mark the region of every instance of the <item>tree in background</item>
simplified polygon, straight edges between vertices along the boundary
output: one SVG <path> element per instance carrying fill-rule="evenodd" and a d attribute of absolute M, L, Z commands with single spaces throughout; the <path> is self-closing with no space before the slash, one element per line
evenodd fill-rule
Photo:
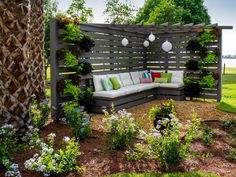
<path fill-rule="evenodd" d="M 204 0 L 168 0 L 164 3 L 163 0 L 146 0 L 142 8 L 140 8 L 134 21 L 135 24 L 142 22 L 143 23 L 150 23 L 154 22 L 161 23 L 167 22 L 172 23 L 181 23 L 185 24 L 192 23 L 196 24 L 203 23 L 209 24 L 210 22 L 210 17 L 208 13 L 207 9 L 204 5 Z M 167 12 L 171 12 L 171 16 L 167 14 L 170 14 Z M 160 18 L 163 18 L 167 21 L 164 21 Z M 164 16 L 168 15 L 167 17 Z M 170 17 L 173 15 L 175 16 Z"/>
<path fill-rule="evenodd" d="M 45 22 L 45 53 L 47 60 L 48 61 L 50 54 L 50 34 L 49 23 L 51 19 L 56 17 L 58 13 L 58 3 L 56 1 L 50 0 L 44 0 L 44 6 Z"/>
<path fill-rule="evenodd" d="M 67 13 L 70 17 L 75 18 L 79 18 L 80 20 L 80 22 L 87 23 L 92 21 L 93 17 L 93 12 L 91 8 L 89 8 L 85 7 L 85 0 L 73 0 L 67 11 Z"/>
<path fill-rule="evenodd" d="M 183 8 L 182 21 L 185 24 L 192 23 L 196 24 L 203 23 L 209 24 L 211 22 L 209 14 L 207 9 L 204 5 L 204 0 L 174 0 L 177 6 Z"/>
<path fill-rule="evenodd" d="M 183 10 L 182 8 L 175 5 L 174 0 L 160 0 L 158 4 L 159 5 L 156 5 L 152 12 L 150 14 L 149 18 L 146 23 L 149 24 L 153 22 L 158 23 L 156 24 L 161 24 L 167 22 L 171 23 L 169 24 L 175 24 L 173 23 L 179 22 L 182 20 L 182 16 Z"/>
<path fill-rule="evenodd" d="M 151 12 L 152 12 L 154 7 L 158 4 L 160 0 L 146 0 L 143 6 L 144 7 L 142 7 L 139 9 L 135 19 L 133 22 L 135 24 L 140 23 L 144 23 L 148 21 L 150 17 Z"/>
<path fill-rule="evenodd" d="M 134 17 L 135 8 L 132 0 L 127 3 L 123 3 L 118 0 L 106 0 L 106 8 L 104 12 L 103 13 L 106 17 L 106 21 L 107 23 L 120 24 L 124 24 L 128 23 L 132 21 Z"/>

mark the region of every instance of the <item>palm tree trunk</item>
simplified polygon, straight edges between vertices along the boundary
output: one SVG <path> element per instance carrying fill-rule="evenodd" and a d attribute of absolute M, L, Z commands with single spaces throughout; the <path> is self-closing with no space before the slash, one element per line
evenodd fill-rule
<path fill-rule="evenodd" d="M 32 60 L 31 70 L 35 72 L 32 73 L 32 86 L 34 90 L 34 94 L 35 94 L 38 100 L 42 100 L 45 96 L 45 68 L 44 47 L 44 35 L 45 33 L 44 28 L 45 30 L 44 24 L 43 1 L 44 0 L 35 0 L 37 1 L 32 1 L 31 6 L 31 12 L 30 29 L 30 33 L 32 38 L 31 43 L 31 62 Z"/>
<path fill-rule="evenodd" d="M 31 41 L 30 32 L 30 5 L 29 0 L 1 0 L 0 3 L 0 123 L 9 123 L 13 125 L 17 130 L 20 136 L 24 133 L 31 121 L 30 114 L 29 116 L 30 101 L 34 90 L 32 86 L 32 73 L 36 71 L 31 70 L 31 65 L 32 61 L 30 51 L 30 39 Z"/>

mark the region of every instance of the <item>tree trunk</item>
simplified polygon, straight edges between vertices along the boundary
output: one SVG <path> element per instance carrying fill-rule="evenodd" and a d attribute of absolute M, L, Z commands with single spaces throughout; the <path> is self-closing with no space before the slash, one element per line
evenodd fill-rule
<path fill-rule="evenodd" d="M 43 0 L 33 0 L 31 4 L 31 13 L 30 28 L 31 38 L 32 36 L 31 45 L 31 62 L 32 60 L 31 70 L 33 71 L 32 76 L 32 86 L 34 90 L 34 93 L 38 99 L 38 100 L 42 100 L 45 96 L 45 69 L 44 48 L 44 36 L 45 32 L 44 30 L 45 28 L 43 8 Z"/>
<path fill-rule="evenodd" d="M 29 116 L 30 101 L 34 90 L 32 86 L 32 73 L 37 72 L 31 70 L 32 58 L 30 58 L 30 39 L 30 5 L 29 0 L 1 0 L 0 3 L 0 124 L 9 123 L 13 125 L 17 130 L 20 136 L 24 133 L 31 121 L 30 114 Z"/>

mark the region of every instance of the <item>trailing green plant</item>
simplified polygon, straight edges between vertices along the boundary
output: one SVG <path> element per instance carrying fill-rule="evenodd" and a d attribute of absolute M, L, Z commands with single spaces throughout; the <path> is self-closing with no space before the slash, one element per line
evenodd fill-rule
<path fill-rule="evenodd" d="M 207 42 L 210 42 L 215 40 L 216 38 L 216 37 L 212 29 L 204 29 L 204 31 L 198 34 L 200 35 L 197 37 L 197 41 L 202 45 L 200 46 L 205 46 Z"/>
<path fill-rule="evenodd" d="M 93 94 L 92 90 L 88 87 L 83 91 L 76 85 L 73 84 L 72 81 L 68 80 L 66 80 L 65 83 L 64 93 L 69 95 L 73 97 L 77 102 L 78 106 L 82 105 L 86 107 L 91 104 L 91 103 L 93 99 Z"/>
<path fill-rule="evenodd" d="M 70 43 L 78 44 L 81 40 L 83 37 L 82 33 L 81 35 L 80 26 L 78 24 L 74 23 L 69 23 L 65 25 L 65 28 L 63 36 L 63 40 L 64 40 Z"/>
<path fill-rule="evenodd" d="M 201 83 L 200 85 L 199 81 L 192 77 L 188 77 L 184 78 L 184 80 L 185 94 L 190 97 L 192 98 L 200 95 L 200 94 L 202 90 Z"/>
<path fill-rule="evenodd" d="M 201 61 L 204 65 L 207 65 L 209 63 L 215 63 L 216 61 L 217 56 L 216 55 L 214 52 L 208 52 L 208 53 L 205 58 L 202 58 Z"/>
<path fill-rule="evenodd" d="M 201 137 L 202 141 L 205 146 L 212 146 L 213 143 L 215 138 L 217 137 L 217 135 L 214 131 L 213 129 L 206 125 L 202 128 L 202 133 Z"/>
<path fill-rule="evenodd" d="M 66 123 L 69 125 L 70 125 L 72 131 L 75 136 L 76 139 L 79 140 L 89 137 L 91 135 L 90 122 L 90 117 L 87 113 L 83 112 L 76 108 L 72 105 L 71 104 L 67 104 L 64 108 L 65 115 L 66 119 Z"/>
<path fill-rule="evenodd" d="M 82 168 L 78 166 L 76 158 L 81 154 L 79 150 L 79 145 L 75 140 L 74 138 L 70 139 L 69 137 L 64 137 L 61 144 L 61 147 L 57 149 L 55 147 L 54 140 L 56 135 L 54 133 L 50 133 L 47 138 L 48 140 L 48 144 L 42 141 L 38 142 L 39 151 L 33 157 L 28 160 L 26 160 L 24 164 L 26 169 L 34 171 L 42 172 L 44 176 L 47 176 L 59 174 L 64 174 L 72 171 L 75 170 L 79 173 L 83 172 Z"/>
<path fill-rule="evenodd" d="M 78 74 L 86 75 L 87 74 L 91 73 L 91 72 L 93 69 L 93 67 L 90 62 L 88 62 L 84 60 L 79 60 L 75 66 L 73 67 L 74 69 L 77 73 Z"/>
<path fill-rule="evenodd" d="M 201 79 L 200 84 L 202 88 L 214 88 L 215 86 L 215 80 L 212 75 L 207 75 L 205 76 Z"/>
<path fill-rule="evenodd" d="M 86 52 L 92 51 L 91 50 L 91 49 L 95 44 L 94 38 L 88 35 L 84 34 L 82 34 L 79 28 L 81 27 L 77 24 L 73 23 L 70 23 L 65 25 L 65 29 L 63 37 L 63 40 L 67 41 L 67 42 L 75 44 L 75 45 L 80 47 L 80 49 Z"/>
<path fill-rule="evenodd" d="M 71 51 L 67 50 L 66 51 L 64 61 L 65 65 L 69 67 L 73 67 L 77 65 L 78 59 L 76 56 L 77 55 L 74 55 Z"/>
<path fill-rule="evenodd" d="M 32 120 L 32 125 L 36 128 L 43 129 L 44 126 L 48 119 L 49 114 L 50 110 L 48 103 L 48 100 L 46 99 L 40 102 L 36 100 L 33 101 L 32 104 L 31 108 L 30 113 Z"/>
<path fill-rule="evenodd" d="M 195 71 L 200 69 L 202 67 L 198 64 L 200 63 L 196 60 L 188 60 L 185 64 L 185 65 L 188 70 L 191 70 Z"/>
<path fill-rule="evenodd" d="M 70 95 L 71 97 L 72 95 L 74 99 L 78 102 L 79 100 L 79 98 L 81 94 L 81 89 L 77 86 L 73 84 L 72 83 L 70 80 L 65 80 L 65 84 L 64 93 Z"/>
<path fill-rule="evenodd" d="M 108 129 L 110 134 L 109 135 L 107 138 L 107 142 L 110 149 L 114 149 L 123 150 L 127 148 L 132 145 L 139 131 L 137 126 L 135 125 L 134 120 L 134 119 L 131 113 L 126 112 L 126 110 L 121 110 L 116 113 L 115 114 L 114 107 L 110 115 L 109 112 L 105 111 L 104 110 L 104 114 L 105 116 L 104 121 Z"/>

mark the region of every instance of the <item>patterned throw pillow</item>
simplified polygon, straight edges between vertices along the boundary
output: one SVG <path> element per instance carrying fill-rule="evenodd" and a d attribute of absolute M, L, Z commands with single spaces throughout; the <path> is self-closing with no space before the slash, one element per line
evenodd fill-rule
<path fill-rule="evenodd" d="M 161 77 L 169 78 L 168 79 L 168 83 L 172 82 L 171 81 L 172 75 L 172 73 L 161 73 Z"/>
<path fill-rule="evenodd" d="M 140 83 L 152 83 L 152 79 L 146 78 L 140 78 Z"/>
<path fill-rule="evenodd" d="M 113 86 L 109 78 L 105 78 L 100 81 L 102 81 L 102 85 L 104 90 L 107 91 L 113 90 Z"/>
<path fill-rule="evenodd" d="M 109 77 L 109 79 L 111 82 L 114 89 L 117 90 L 121 88 L 121 86 L 117 78 L 118 77 Z"/>
<path fill-rule="evenodd" d="M 144 72 L 142 77 L 145 78 L 152 79 L 152 77 L 150 73 Z"/>

